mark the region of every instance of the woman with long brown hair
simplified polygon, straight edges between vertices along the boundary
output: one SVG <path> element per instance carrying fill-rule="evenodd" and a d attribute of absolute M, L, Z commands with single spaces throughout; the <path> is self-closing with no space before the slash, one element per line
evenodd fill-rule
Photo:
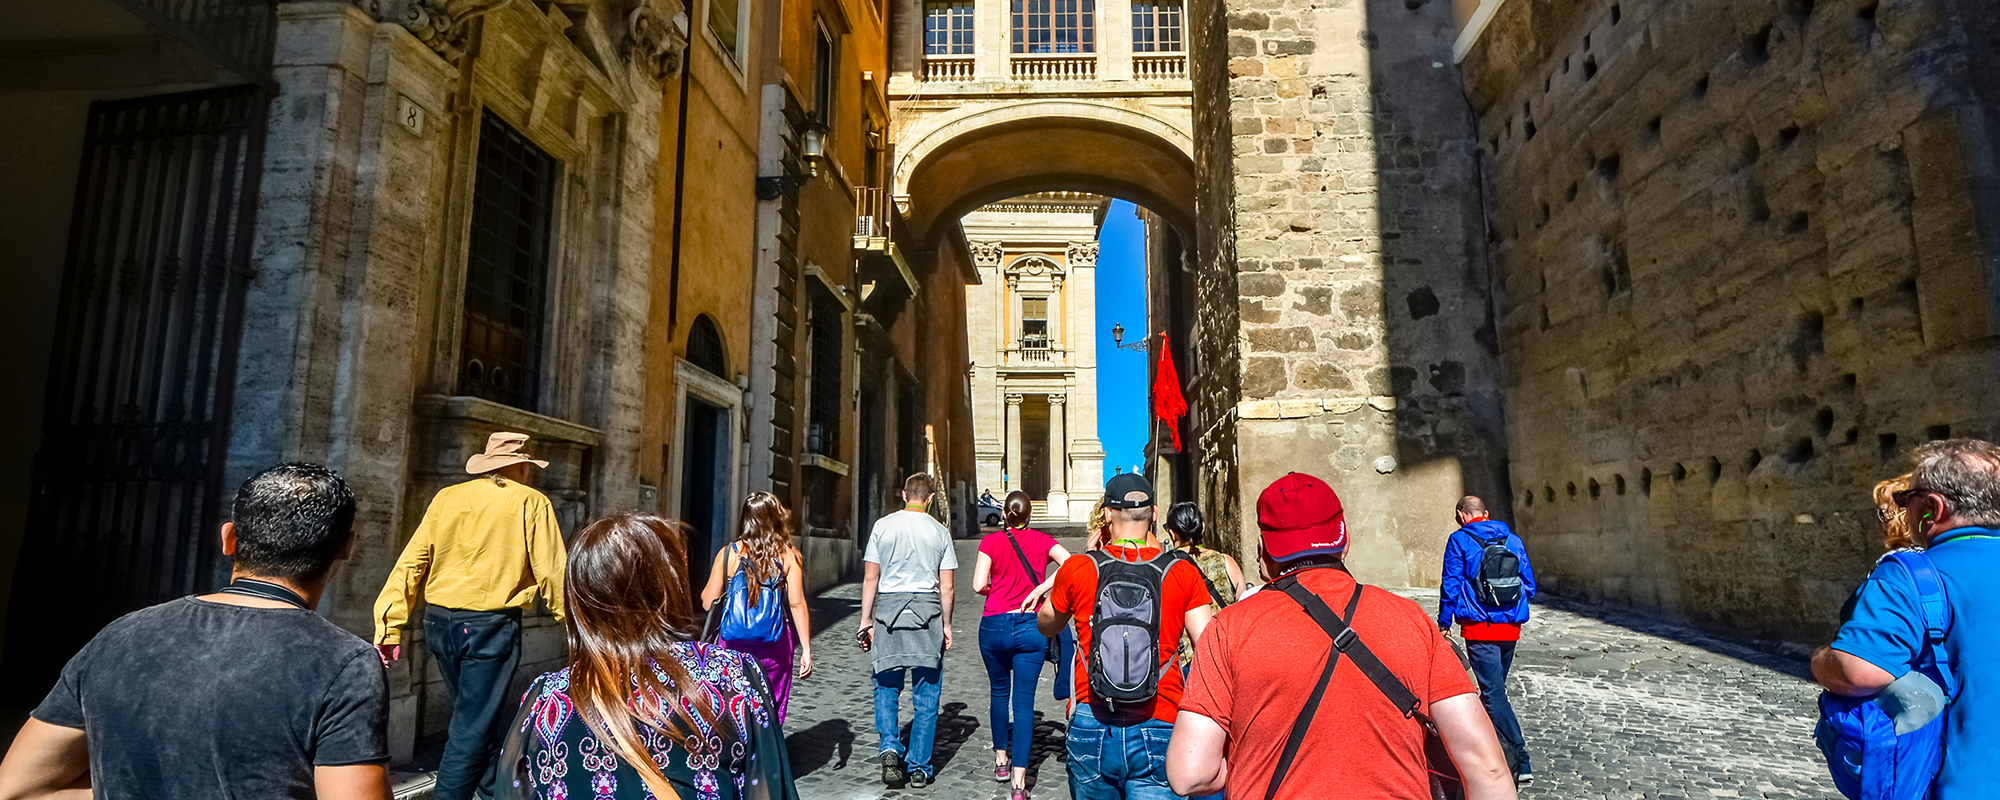
<path fill-rule="evenodd" d="M 570 544 L 565 589 L 569 665 L 536 678 L 514 723 L 502 762 L 512 779 L 500 781 L 502 797 L 693 798 L 752 798 L 756 800 L 791 800 L 797 797 L 786 747 L 763 674 L 749 656 L 691 640 L 691 608 L 686 588 L 686 526 L 657 517 L 621 513 L 589 523 Z"/>
<path fill-rule="evenodd" d="M 813 671 L 809 619 L 800 554 L 791 541 L 791 514 L 774 494 L 760 491 L 749 495 L 742 506 L 740 527 L 735 542 L 716 556 L 701 598 L 705 610 L 720 600 L 739 607 L 724 609 L 734 619 L 767 619 L 778 614 L 781 629 L 768 633 L 732 632 L 726 615 L 721 644 L 756 658 L 764 672 L 774 695 L 779 723 L 784 721 L 794 670 L 794 649 L 798 649 L 797 679 L 808 679 Z M 785 602 L 790 624 L 786 624 L 779 609 L 759 608 L 762 603 L 771 601 Z"/>

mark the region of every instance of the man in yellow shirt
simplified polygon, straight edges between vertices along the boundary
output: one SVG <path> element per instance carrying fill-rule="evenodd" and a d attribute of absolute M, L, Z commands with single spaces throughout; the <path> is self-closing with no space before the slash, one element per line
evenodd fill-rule
<path fill-rule="evenodd" d="M 525 483 L 533 468 L 548 466 L 524 452 L 529 437 L 523 433 L 492 433 L 485 452 L 469 459 L 466 472 L 480 477 L 440 490 L 396 564 L 374 606 L 376 647 L 385 665 L 401 657 L 402 630 L 419 595 L 426 604 L 423 619 L 426 646 L 436 662 L 451 699 L 452 715 L 433 796 L 439 800 L 468 800 L 476 787 L 483 797 L 494 798 L 503 730 L 514 715 L 507 689 L 521 658 L 521 615 L 539 593 L 557 620 L 563 619 L 565 545 L 549 499 Z"/>

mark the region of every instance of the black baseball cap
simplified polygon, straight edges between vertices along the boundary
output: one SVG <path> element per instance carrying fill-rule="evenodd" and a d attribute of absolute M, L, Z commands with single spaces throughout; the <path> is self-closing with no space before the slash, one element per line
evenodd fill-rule
<path fill-rule="evenodd" d="M 1135 473 L 1122 473 L 1115 476 L 1106 483 L 1104 502 L 1105 508 L 1133 508 L 1150 507 L 1155 504 L 1155 496 L 1152 484 L 1142 475 Z M 1145 496 L 1144 500 L 1126 500 L 1127 495 L 1134 492 L 1142 492 Z"/>

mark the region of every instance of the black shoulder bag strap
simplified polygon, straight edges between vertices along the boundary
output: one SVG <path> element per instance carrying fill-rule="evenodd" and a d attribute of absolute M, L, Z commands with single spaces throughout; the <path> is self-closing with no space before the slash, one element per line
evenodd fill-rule
<path fill-rule="evenodd" d="M 1006 536 L 1024 567 L 1033 578 L 1032 585 L 1039 585 L 1043 579 L 1042 575 L 1037 572 L 1016 539 L 1011 529 L 1005 529 Z"/>
<path fill-rule="evenodd" d="M 1333 632 L 1337 629 L 1321 620 L 1315 606 L 1331 618 L 1334 613 L 1316 596 L 1298 586 L 1296 575 L 1289 575 L 1267 588 L 1278 588 L 1305 608 L 1333 638 L 1335 647 L 1329 651 L 1324 668 L 1289 734 L 1266 793 L 1265 800 L 1272 800 L 1288 773 L 1326 691 L 1341 655 L 1348 649 L 1342 642 L 1342 636 Z M 1361 588 L 1358 582 L 1346 608 L 1347 619 L 1352 619 L 1357 606 Z M 1332 620 L 1339 630 L 1352 640 L 1352 629 L 1337 616 Z M 1300 599 L 1301 595 L 1312 600 L 1312 605 L 1308 605 Z"/>
<path fill-rule="evenodd" d="M 1350 600 L 1345 620 L 1338 616 L 1317 596 L 1301 587 L 1295 578 L 1274 586 L 1302 607 L 1333 641 L 1336 653 L 1345 653 L 1404 717 L 1416 719 L 1425 729 L 1426 760 L 1434 797 L 1464 798 L 1462 780 L 1437 734 L 1432 719 L 1420 712 L 1421 701 L 1367 646 L 1350 626 L 1361 589 L 1359 584 Z M 1266 798 L 1271 800 L 1308 726 L 1331 672 L 1334 658 L 1329 655 L 1329 666 L 1294 729 Z"/>

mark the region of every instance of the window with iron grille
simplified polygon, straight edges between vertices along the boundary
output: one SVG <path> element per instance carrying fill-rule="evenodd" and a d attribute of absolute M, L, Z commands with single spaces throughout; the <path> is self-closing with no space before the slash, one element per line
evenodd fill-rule
<path fill-rule="evenodd" d="M 709 315 L 701 314 L 691 323 L 687 345 L 687 361 L 717 377 L 728 378 L 726 349 L 717 325 Z"/>
<path fill-rule="evenodd" d="M 1094 0 L 1012 0 L 1012 52 L 1030 54 L 1094 53 Z"/>
<path fill-rule="evenodd" d="M 926 4 L 926 55 L 969 55 L 973 53 L 973 4 L 968 0 L 957 2 L 935 2 Z"/>
<path fill-rule="evenodd" d="M 844 306 L 825 289 L 816 285 L 812 292 L 813 297 L 810 324 L 810 387 L 807 452 L 838 458 L 841 418 L 841 368 L 844 356 L 843 335 Z"/>
<path fill-rule="evenodd" d="M 1183 51 L 1182 15 L 1183 3 L 1164 0 L 1159 2 L 1134 2 L 1132 9 L 1133 31 L 1133 52 L 1165 52 L 1174 53 Z"/>
<path fill-rule="evenodd" d="M 1048 304 L 1048 297 L 1022 297 L 1022 348 L 1045 348 L 1049 347 Z"/>
<path fill-rule="evenodd" d="M 490 113 L 485 116 L 481 130 L 464 295 L 464 315 L 460 373 L 461 392 L 534 412 L 539 391 L 552 216 L 552 201 L 558 162 Z"/>

